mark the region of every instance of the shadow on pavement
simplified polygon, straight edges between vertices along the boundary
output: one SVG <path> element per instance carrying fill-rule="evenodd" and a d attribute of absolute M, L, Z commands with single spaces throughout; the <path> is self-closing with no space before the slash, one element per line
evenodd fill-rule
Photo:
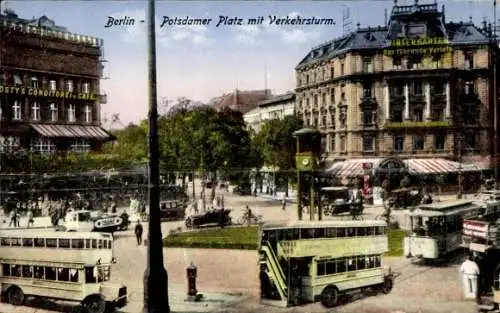
<path fill-rule="evenodd" d="M 46 299 L 38 298 L 28 298 L 24 305 L 36 309 L 47 310 L 65 313 L 80 313 L 84 311 L 80 304 L 72 304 L 68 303 L 56 302 Z"/>

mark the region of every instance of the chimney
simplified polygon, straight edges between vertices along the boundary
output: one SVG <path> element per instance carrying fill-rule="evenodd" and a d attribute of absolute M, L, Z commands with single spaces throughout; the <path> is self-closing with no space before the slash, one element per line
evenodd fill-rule
<path fill-rule="evenodd" d="M 384 13 L 384 25 L 387 26 L 388 26 L 388 13 L 387 8 L 385 8 Z"/>
<path fill-rule="evenodd" d="M 442 19 L 444 25 L 446 23 L 445 14 L 445 6 L 443 3 L 442 8 Z"/>

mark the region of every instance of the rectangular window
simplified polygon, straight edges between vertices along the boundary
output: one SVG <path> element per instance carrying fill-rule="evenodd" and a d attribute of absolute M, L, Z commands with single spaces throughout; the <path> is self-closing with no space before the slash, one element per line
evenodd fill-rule
<path fill-rule="evenodd" d="M 374 150 L 374 137 L 372 136 L 364 136 L 363 139 L 363 151 L 366 152 L 373 152 Z"/>
<path fill-rule="evenodd" d="M 97 240 L 96 239 L 92 239 L 92 249 L 97 249 Z"/>
<path fill-rule="evenodd" d="M 434 148 L 437 150 L 444 150 L 445 146 L 445 142 L 446 136 L 445 134 L 436 134 L 434 138 Z"/>
<path fill-rule="evenodd" d="M 326 267 L 324 262 L 318 262 L 317 265 L 317 276 L 324 276 L 326 273 L 325 269 Z"/>
<path fill-rule="evenodd" d="M 11 276 L 16 277 L 22 277 L 22 267 L 19 265 L 12 265 L 11 268 Z"/>
<path fill-rule="evenodd" d="M 333 238 L 337 237 L 337 229 L 335 228 L 327 228 L 326 231 L 326 237 Z"/>
<path fill-rule="evenodd" d="M 336 265 L 337 273 L 342 273 L 346 272 L 347 269 L 346 264 L 346 259 L 342 258 L 337 260 Z"/>
<path fill-rule="evenodd" d="M 474 67 L 474 57 L 473 52 L 469 51 L 465 51 L 467 52 L 464 52 L 464 67 L 466 70 L 475 68 Z"/>
<path fill-rule="evenodd" d="M 71 247 L 74 249 L 83 249 L 84 247 L 84 240 L 82 239 L 72 239 L 71 242 Z"/>
<path fill-rule="evenodd" d="M 4 237 L 2 237 L 0 241 L 1 242 L 1 246 L 9 246 L 11 245 L 11 241 L 10 238 Z"/>
<path fill-rule="evenodd" d="M 366 231 L 365 227 L 357 227 L 356 230 L 356 236 L 364 236 L 366 235 Z"/>
<path fill-rule="evenodd" d="M 415 122 L 422 122 L 424 117 L 423 110 L 424 109 L 418 108 L 417 108 L 412 111 L 412 120 Z"/>
<path fill-rule="evenodd" d="M 392 58 L 393 69 L 401 69 L 402 67 L 402 58 L 398 56 L 396 56 Z"/>
<path fill-rule="evenodd" d="M 45 238 L 35 238 L 35 247 L 45 247 Z"/>
<path fill-rule="evenodd" d="M 82 93 L 90 93 L 90 84 L 88 82 L 84 82 L 82 85 Z"/>
<path fill-rule="evenodd" d="M 56 268 L 54 267 L 45 267 L 45 279 L 48 280 L 56 280 Z"/>
<path fill-rule="evenodd" d="M 51 103 L 50 106 L 51 121 L 54 122 L 58 120 L 58 108 L 57 104 L 53 103 Z"/>
<path fill-rule="evenodd" d="M 79 280 L 78 270 L 76 269 L 71 269 L 69 270 L 70 280 L 72 282 L 78 282 Z"/>
<path fill-rule="evenodd" d="M 343 61 L 340 65 L 340 76 L 344 76 L 344 64 Z"/>
<path fill-rule="evenodd" d="M 31 238 L 23 238 L 23 247 L 33 247 L 33 239 Z"/>
<path fill-rule="evenodd" d="M 35 266 L 34 269 L 34 278 L 37 279 L 45 279 L 44 268 L 45 267 L 39 266 Z"/>
<path fill-rule="evenodd" d="M 69 104 L 68 109 L 68 116 L 67 118 L 68 122 L 75 122 L 76 120 L 76 109 L 74 104 Z"/>
<path fill-rule="evenodd" d="M 11 241 L 11 245 L 14 246 L 22 246 L 22 239 L 20 238 L 12 238 Z"/>
<path fill-rule="evenodd" d="M 49 248 L 57 248 L 57 239 L 47 238 L 46 241 L 46 247 Z"/>
<path fill-rule="evenodd" d="M 10 276 L 11 274 L 11 268 L 10 264 L 2 264 L 2 272 L 3 276 Z"/>
<path fill-rule="evenodd" d="M 397 135 L 393 137 L 393 150 L 396 151 L 403 151 L 404 149 L 404 137 L 405 136 Z"/>
<path fill-rule="evenodd" d="M 91 240 L 89 239 L 85 239 L 85 246 L 88 250 L 89 249 L 91 248 Z"/>
<path fill-rule="evenodd" d="M 51 80 L 50 79 L 49 84 L 50 91 L 56 91 L 57 89 L 57 84 L 56 80 Z"/>
<path fill-rule="evenodd" d="M 364 256 L 358 256 L 357 259 L 357 270 L 362 270 L 366 269 L 366 257 Z"/>
<path fill-rule="evenodd" d="M 21 120 L 22 116 L 22 112 L 20 102 L 16 100 L 15 100 L 13 105 L 12 107 L 13 115 L 13 119 L 16 120 Z"/>
<path fill-rule="evenodd" d="M 96 283 L 97 281 L 97 269 L 94 267 L 85 267 L 85 282 L 88 283 Z"/>
<path fill-rule="evenodd" d="M 346 229 L 346 236 L 349 237 L 355 237 L 355 228 L 353 227 L 349 227 L 347 228 Z"/>
<path fill-rule="evenodd" d="M 66 83 L 66 91 L 71 92 L 75 91 L 74 90 L 73 80 L 72 82 L 72 80 L 67 80 Z"/>
<path fill-rule="evenodd" d="M 65 282 L 69 281 L 69 269 L 67 268 L 58 268 L 57 280 L 60 281 L 65 281 Z"/>
<path fill-rule="evenodd" d="M 340 139 L 340 148 L 341 152 L 346 152 L 347 148 L 346 147 L 346 140 L 345 136 L 341 136 Z"/>
<path fill-rule="evenodd" d="M 412 86 L 413 86 L 412 90 L 414 95 L 422 95 L 423 93 L 423 89 L 422 82 L 420 81 L 415 81 Z"/>
<path fill-rule="evenodd" d="M 59 239 L 59 248 L 70 248 L 70 239 Z"/>
<path fill-rule="evenodd" d="M 475 86 L 474 81 L 466 81 L 464 84 L 464 94 L 467 95 L 473 95 L 475 92 Z"/>
<path fill-rule="evenodd" d="M 346 228 L 337 228 L 337 237 L 345 237 L 346 235 Z"/>
<path fill-rule="evenodd" d="M 326 275 L 329 275 L 336 274 L 336 262 L 334 259 L 333 261 L 327 262 L 326 265 L 326 270 L 325 268 Z"/>
<path fill-rule="evenodd" d="M 376 228 L 376 235 L 384 235 L 385 233 L 385 228 L 383 226 L 379 226 L 377 227 Z"/>
<path fill-rule="evenodd" d="M 364 57 L 362 63 L 362 72 L 365 73 L 372 73 L 373 71 L 373 67 L 372 58 L 368 57 Z"/>
<path fill-rule="evenodd" d="M 23 265 L 22 267 L 23 277 L 26 278 L 33 278 L 33 270 L 32 266 L 27 265 Z"/>

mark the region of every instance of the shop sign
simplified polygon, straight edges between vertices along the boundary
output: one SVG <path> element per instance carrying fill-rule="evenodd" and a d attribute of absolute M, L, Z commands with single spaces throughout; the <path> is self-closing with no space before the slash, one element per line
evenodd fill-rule
<path fill-rule="evenodd" d="M 426 38 L 406 38 L 396 39 L 391 41 L 389 49 L 384 50 L 384 55 L 389 56 L 399 55 L 418 54 L 435 54 L 448 53 L 453 51 L 453 49 L 446 38 L 436 37 L 430 37 Z"/>
<path fill-rule="evenodd" d="M 0 86 L 0 94 L 23 95 L 38 97 L 45 97 L 66 99 L 83 100 L 90 100 L 94 101 L 98 99 L 98 95 L 94 93 L 85 93 L 57 91 L 40 89 L 28 87 Z"/>

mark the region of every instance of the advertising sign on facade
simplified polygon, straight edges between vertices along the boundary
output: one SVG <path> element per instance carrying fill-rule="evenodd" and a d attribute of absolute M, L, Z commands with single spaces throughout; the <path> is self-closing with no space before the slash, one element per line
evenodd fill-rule
<path fill-rule="evenodd" d="M 488 239 L 488 223 L 484 222 L 468 220 L 464 220 L 463 223 L 463 234 L 467 236 L 473 237 L 475 238 Z"/>

